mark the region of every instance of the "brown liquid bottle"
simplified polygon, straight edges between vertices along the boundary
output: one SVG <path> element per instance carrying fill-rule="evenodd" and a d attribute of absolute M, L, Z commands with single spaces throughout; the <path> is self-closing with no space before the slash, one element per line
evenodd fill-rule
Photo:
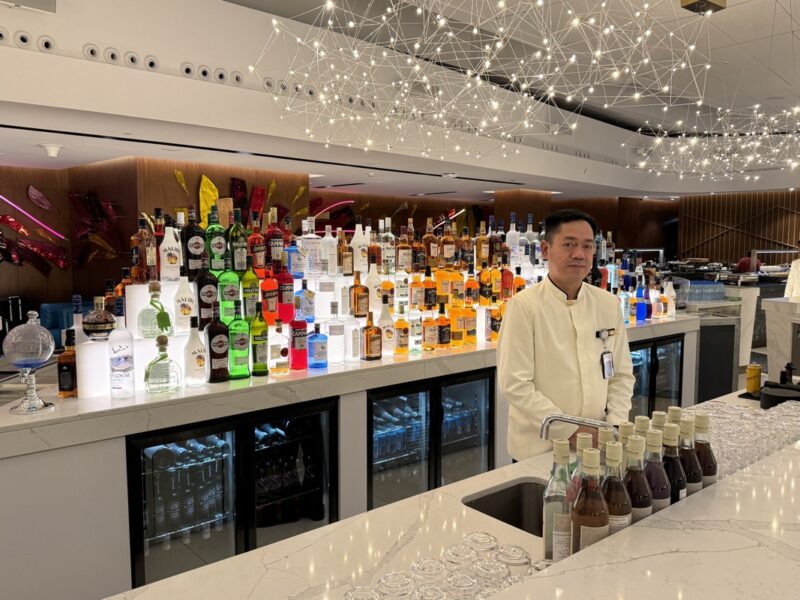
<path fill-rule="evenodd" d="M 645 475 L 650 486 L 653 498 L 653 513 L 657 512 L 662 509 L 668 507 L 671 503 L 671 486 L 666 472 L 663 465 L 662 452 L 662 432 L 656 429 L 652 429 L 647 432 L 646 440 L 647 454 L 644 466 Z"/>
<path fill-rule="evenodd" d="M 608 508 L 609 518 L 609 535 L 630 525 L 632 521 L 632 510 L 630 498 L 622 478 L 621 462 L 622 454 L 622 443 L 613 440 L 606 442 L 605 447 L 606 473 L 602 483 L 602 492 Z"/>
<path fill-rule="evenodd" d="M 680 441 L 679 452 L 680 460 L 686 476 L 686 487 L 687 495 L 691 495 L 696 492 L 701 490 L 703 486 L 702 474 L 702 470 L 694 445 L 694 430 L 695 426 L 693 417 L 682 417 L 680 421 Z"/>
<path fill-rule="evenodd" d="M 645 439 L 638 435 L 633 435 L 628 439 L 627 464 L 624 480 L 625 485 L 631 499 L 632 511 L 632 522 L 635 523 L 651 514 L 653 509 L 652 502 L 652 493 L 644 473 L 643 464 L 643 457 L 645 446 Z"/>
<path fill-rule="evenodd" d="M 663 460 L 664 468 L 670 482 L 671 496 L 671 505 L 686 497 L 686 477 L 682 467 L 678 451 L 679 426 L 673 423 L 668 423 L 664 428 L 663 436 L 664 452 Z"/>
<path fill-rule="evenodd" d="M 581 486 L 571 510 L 572 536 L 572 550 L 573 554 L 607 537 L 609 533 L 609 517 L 607 504 L 604 498 L 600 483 L 599 452 L 596 448 L 586 448 L 583 452 L 581 471 Z"/>
<path fill-rule="evenodd" d="M 712 449 L 710 444 L 709 427 L 709 414 L 699 412 L 695 414 L 695 448 L 702 471 L 703 488 L 713 484 L 717 479 L 717 463 Z"/>

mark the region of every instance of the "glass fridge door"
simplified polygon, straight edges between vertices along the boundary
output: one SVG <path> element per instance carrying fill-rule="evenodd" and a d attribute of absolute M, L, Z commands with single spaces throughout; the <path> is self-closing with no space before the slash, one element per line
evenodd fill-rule
<path fill-rule="evenodd" d="M 236 532 L 234 490 L 234 462 L 235 434 L 231 428 L 201 432 L 182 432 L 170 437 L 150 440 L 137 445 L 138 470 L 141 486 L 142 512 L 141 555 L 134 554 L 134 585 L 143 585 L 232 556 L 236 553 Z M 133 529 L 130 536 L 137 536 Z"/>
<path fill-rule="evenodd" d="M 446 383 L 441 387 L 442 407 L 441 448 L 441 484 L 445 485 L 490 470 L 492 466 L 491 453 L 492 412 L 494 380 L 489 374 L 483 376 L 462 378 L 458 382 Z"/>
<path fill-rule="evenodd" d="M 432 471 L 429 463 L 430 429 L 430 391 L 417 389 L 404 392 L 369 395 L 369 418 L 371 442 L 368 487 L 368 508 L 376 508 L 427 491 L 432 485 L 431 477 Z"/>
<path fill-rule="evenodd" d="M 633 374 L 635 378 L 631 409 L 629 415 L 629 419 L 632 423 L 636 415 L 642 415 L 649 416 L 650 381 L 651 375 L 651 360 L 652 348 L 650 342 L 646 345 L 638 345 L 632 344 L 630 349 L 633 368 Z"/>
<path fill-rule="evenodd" d="M 332 497 L 330 464 L 332 451 L 331 442 L 331 413 L 327 409 L 310 413 L 259 420 L 255 426 L 254 470 L 255 476 L 255 511 L 256 545 L 260 547 L 328 524 L 334 519 L 331 504 Z"/>
<path fill-rule="evenodd" d="M 670 341 L 657 342 L 655 348 L 655 379 L 654 410 L 666 412 L 669 406 L 680 406 L 681 400 L 683 339 L 675 339 Z"/>

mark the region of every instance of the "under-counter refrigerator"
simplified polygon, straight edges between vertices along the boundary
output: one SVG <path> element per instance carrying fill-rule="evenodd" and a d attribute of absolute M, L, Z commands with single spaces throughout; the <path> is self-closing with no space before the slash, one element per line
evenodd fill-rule
<path fill-rule="evenodd" d="M 669 406 L 681 406 L 684 341 L 684 334 L 629 344 L 635 380 L 629 421 L 633 421 L 636 416 L 642 415 L 650 417 L 654 410 L 666 412 Z"/>
<path fill-rule="evenodd" d="M 494 467 L 493 432 L 495 369 L 488 369 L 466 374 L 433 379 L 368 391 L 368 442 L 367 506 L 371 509 L 490 470 Z"/>
<path fill-rule="evenodd" d="M 183 572 L 331 523 L 337 519 L 337 477 L 336 400 L 322 400 L 257 412 L 237 417 L 132 436 L 127 440 L 128 495 L 133 588 Z"/>

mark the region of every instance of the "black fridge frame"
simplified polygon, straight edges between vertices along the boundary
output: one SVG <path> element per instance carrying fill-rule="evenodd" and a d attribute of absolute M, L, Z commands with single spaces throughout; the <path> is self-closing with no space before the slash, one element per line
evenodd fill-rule
<path fill-rule="evenodd" d="M 680 342 L 680 375 L 678 381 L 678 390 L 679 406 L 683 406 L 683 371 L 685 356 L 685 335 L 683 333 L 646 340 L 642 342 L 630 342 L 628 351 L 632 352 L 646 349 L 650 349 L 650 358 L 648 368 L 649 378 L 647 408 L 648 408 L 648 417 L 652 417 L 652 413 L 655 409 L 656 381 L 660 367 L 657 352 L 658 347 L 676 342 Z"/>
<path fill-rule="evenodd" d="M 427 491 L 441 487 L 442 475 L 442 427 L 444 419 L 444 412 L 442 404 L 442 389 L 448 385 L 488 379 L 489 383 L 488 421 L 489 435 L 487 454 L 488 471 L 493 470 L 495 465 L 495 415 L 496 393 L 495 385 L 496 369 L 492 367 L 469 372 L 423 379 L 410 383 L 367 390 L 366 406 L 367 430 L 367 510 L 373 510 L 373 489 L 372 474 L 373 452 L 372 442 L 374 433 L 372 420 L 374 403 L 401 394 L 429 392 L 429 421 L 428 482 Z"/>
<path fill-rule="evenodd" d="M 339 397 L 329 397 L 286 406 L 273 407 L 191 424 L 187 424 L 126 436 L 126 458 L 129 537 L 131 561 L 131 584 L 133 589 L 145 585 L 143 522 L 141 507 L 144 502 L 142 484 L 140 453 L 142 448 L 174 441 L 184 433 L 186 439 L 216 433 L 222 429 L 234 431 L 234 485 L 235 491 L 234 506 L 236 510 L 234 556 L 256 549 L 254 466 L 255 462 L 255 442 L 254 427 L 260 422 L 324 412 L 329 412 L 328 464 L 330 488 L 329 499 L 329 524 L 339 520 L 339 436 L 338 427 Z"/>

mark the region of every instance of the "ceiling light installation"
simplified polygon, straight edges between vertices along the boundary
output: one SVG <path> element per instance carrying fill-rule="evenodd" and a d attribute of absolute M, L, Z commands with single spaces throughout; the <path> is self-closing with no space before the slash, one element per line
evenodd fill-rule
<path fill-rule="evenodd" d="M 702 102 L 709 59 L 697 48 L 706 31 L 708 18 L 689 19 L 673 0 L 540 0 L 521 2 L 431 0 L 424 2 L 357 0 L 331 0 L 296 18 L 307 24 L 275 19 L 254 68 L 261 77 L 285 81 L 287 86 L 272 97 L 284 107 L 283 119 L 301 128 L 311 140 L 365 149 L 401 150 L 436 159 L 474 158 L 490 152 L 509 156 L 535 137 L 572 132 L 583 105 L 614 107 L 638 106 L 681 107 Z M 265 57 L 287 55 L 290 68 L 286 73 L 274 73 Z"/>

